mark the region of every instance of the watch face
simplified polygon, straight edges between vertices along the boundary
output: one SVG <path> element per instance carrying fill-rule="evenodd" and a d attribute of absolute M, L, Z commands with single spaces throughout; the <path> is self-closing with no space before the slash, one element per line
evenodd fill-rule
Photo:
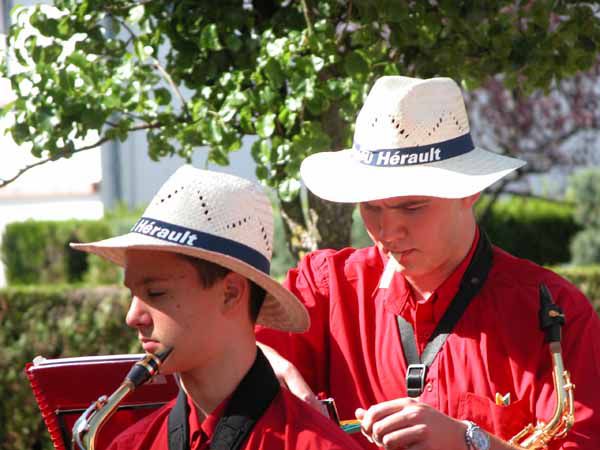
<path fill-rule="evenodd" d="M 471 439 L 473 447 L 477 450 L 488 450 L 490 444 L 489 437 L 486 433 L 479 429 L 475 429 L 472 434 Z"/>

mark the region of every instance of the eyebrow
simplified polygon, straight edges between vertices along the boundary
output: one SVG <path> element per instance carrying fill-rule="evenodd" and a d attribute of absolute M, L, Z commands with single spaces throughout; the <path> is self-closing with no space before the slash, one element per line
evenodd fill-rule
<path fill-rule="evenodd" d="M 428 203 L 431 201 L 428 199 L 421 199 L 419 200 L 413 200 L 402 202 L 392 205 L 392 207 L 404 207 L 418 205 L 426 203 Z"/>
<path fill-rule="evenodd" d="M 148 276 L 150 277 L 145 277 L 141 280 L 140 281 L 135 283 L 136 286 L 151 284 L 151 283 L 168 281 L 172 278 L 171 277 L 163 276 Z M 124 282 L 124 286 L 128 288 L 132 288 L 129 282 L 125 279 Z"/>
<path fill-rule="evenodd" d="M 431 199 L 425 198 L 421 199 L 413 200 L 400 201 L 396 203 L 390 204 L 386 204 L 384 199 L 383 205 L 388 208 L 403 208 L 422 204 L 429 203 Z M 364 203 L 368 205 L 375 206 L 373 202 L 366 202 Z"/>

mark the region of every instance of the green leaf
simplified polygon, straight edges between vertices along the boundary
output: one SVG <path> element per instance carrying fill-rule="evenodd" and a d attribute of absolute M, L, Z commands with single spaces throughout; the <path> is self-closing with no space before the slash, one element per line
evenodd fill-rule
<path fill-rule="evenodd" d="M 301 187 L 299 180 L 295 179 L 287 179 L 279 184 L 278 189 L 278 194 L 280 199 L 284 201 L 289 202 L 295 199 L 299 195 Z"/>
<path fill-rule="evenodd" d="M 269 172 L 267 168 L 263 166 L 257 166 L 255 170 L 256 177 L 260 180 L 265 180 L 268 178 L 269 174 Z"/>
<path fill-rule="evenodd" d="M 145 45 L 143 41 L 138 38 L 134 40 L 134 47 L 135 53 L 138 59 L 142 60 L 142 61 L 146 59 L 147 56 L 145 50 Z"/>
<path fill-rule="evenodd" d="M 129 10 L 129 15 L 128 13 L 127 21 L 131 23 L 136 23 L 140 21 L 143 17 L 145 12 L 145 6 L 142 4 L 134 7 Z"/>
<path fill-rule="evenodd" d="M 352 77 L 359 77 L 364 78 L 369 72 L 369 64 L 362 55 L 358 52 L 354 51 L 349 53 L 345 58 L 344 63 L 344 67 L 347 74 Z"/>
<path fill-rule="evenodd" d="M 223 139 L 223 128 L 219 120 L 213 119 L 208 121 L 208 125 L 210 136 L 210 140 L 215 143 L 221 143 Z"/>
<path fill-rule="evenodd" d="M 225 46 L 229 49 L 235 52 L 239 51 L 241 49 L 242 45 L 242 40 L 236 35 L 232 33 L 227 35 L 225 39 Z"/>
<path fill-rule="evenodd" d="M 267 138 L 274 134 L 275 128 L 275 114 L 271 113 L 268 113 L 258 118 L 256 122 L 256 131 L 258 135 L 262 138 Z"/>
<path fill-rule="evenodd" d="M 265 139 L 257 139 L 253 144 L 251 148 L 251 153 L 254 160 L 258 163 L 264 165 L 268 164 L 271 158 L 271 146 L 269 141 Z"/>
<path fill-rule="evenodd" d="M 171 100 L 171 94 L 169 90 L 166 88 L 162 87 L 154 90 L 154 96 L 158 105 L 166 105 L 170 104 Z"/>
<path fill-rule="evenodd" d="M 229 159 L 226 153 L 219 147 L 212 147 L 210 152 L 209 155 L 209 160 L 221 166 L 227 166 L 230 164 Z"/>
<path fill-rule="evenodd" d="M 203 49 L 217 51 L 222 49 L 222 46 L 220 42 L 217 28 L 217 24 L 209 24 L 203 28 L 200 35 L 199 44 L 200 48 Z"/>
<path fill-rule="evenodd" d="M 278 88 L 285 83 L 285 75 L 280 64 L 276 59 L 270 58 L 264 67 L 264 71 L 267 78 L 272 84 L 273 88 Z"/>

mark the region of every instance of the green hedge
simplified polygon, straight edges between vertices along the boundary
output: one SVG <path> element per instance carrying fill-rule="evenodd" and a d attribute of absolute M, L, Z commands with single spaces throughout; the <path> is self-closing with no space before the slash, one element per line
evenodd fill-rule
<path fill-rule="evenodd" d="M 541 265 L 552 265 L 571 262 L 569 244 L 572 238 L 580 229 L 573 219 L 573 207 L 568 204 L 559 203 L 537 199 L 514 197 L 498 200 L 494 205 L 486 221 L 481 224 L 489 236 L 492 242 L 515 256 L 529 259 Z M 372 242 L 366 232 L 361 218 L 357 208 L 353 217 L 352 240 L 353 247 L 361 247 L 372 245 Z M 480 215 L 487 203 L 487 198 L 482 198 L 476 205 L 476 214 Z"/>
<path fill-rule="evenodd" d="M 514 197 L 506 199 L 501 199 L 493 205 L 491 213 L 486 220 L 480 223 L 488 234 L 492 242 L 515 256 L 529 259 L 541 265 L 551 265 L 570 262 L 571 258 L 569 243 L 574 236 L 581 228 L 575 221 L 573 217 L 574 209 L 572 205 L 531 198 Z M 480 214 L 487 204 L 484 197 L 476 206 L 476 212 Z"/>
<path fill-rule="evenodd" d="M 32 393 L 24 371 L 24 365 L 38 355 L 50 358 L 60 357 L 103 354 L 132 353 L 141 351 L 136 339 L 136 333 L 123 324 L 128 305 L 128 293 L 123 287 L 106 287 L 86 289 L 63 286 L 26 288 L 20 287 L 0 290 L 0 399 L 0 450 L 52 449 L 51 441 Z"/>
<path fill-rule="evenodd" d="M 115 283 L 120 281 L 120 269 L 96 256 L 73 250 L 69 246 L 69 242 L 88 242 L 106 238 L 112 236 L 112 226 L 106 221 L 36 221 L 30 220 L 23 222 L 16 222 L 7 225 L 2 239 L 1 257 L 5 267 L 6 278 L 9 285 L 20 285 L 85 282 L 95 284 Z"/>
<path fill-rule="evenodd" d="M 553 270 L 580 288 L 588 298 L 594 303 L 596 310 L 600 312 L 600 265 L 594 265 L 592 266 L 583 266 L 579 267 L 575 266 L 571 267 L 549 267 Z"/>

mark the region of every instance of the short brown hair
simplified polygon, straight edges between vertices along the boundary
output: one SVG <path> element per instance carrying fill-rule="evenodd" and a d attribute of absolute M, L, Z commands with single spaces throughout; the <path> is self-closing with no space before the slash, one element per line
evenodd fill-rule
<path fill-rule="evenodd" d="M 211 287 L 218 281 L 224 278 L 231 270 L 212 262 L 197 258 L 188 255 L 180 254 L 180 256 L 192 263 L 196 268 L 203 287 L 207 289 Z M 249 312 L 252 323 L 256 323 L 260 310 L 266 296 L 266 291 L 255 283 L 248 279 L 250 287 L 249 306 Z"/>

